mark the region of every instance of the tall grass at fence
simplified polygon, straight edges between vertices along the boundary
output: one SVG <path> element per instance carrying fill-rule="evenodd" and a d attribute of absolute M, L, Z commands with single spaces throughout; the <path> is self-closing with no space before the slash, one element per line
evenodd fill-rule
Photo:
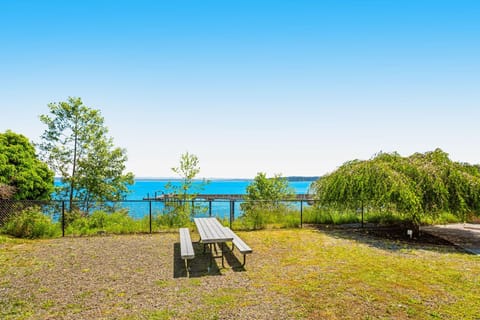
<path fill-rule="evenodd" d="M 89 216 L 80 217 L 75 219 L 66 227 L 65 234 L 68 235 L 89 235 L 101 233 L 113 233 L 117 234 L 141 232 L 146 230 L 142 226 L 142 220 L 136 220 L 129 216 L 127 210 L 120 210 L 112 213 L 108 213 L 104 211 L 95 211 Z"/>
<path fill-rule="evenodd" d="M 362 214 L 359 212 L 351 210 L 342 210 L 330 208 L 323 208 L 309 207 L 304 210 L 303 215 L 303 222 L 309 224 L 328 224 L 335 225 L 361 223 L 362 221 Z M 366 222 L 378 224 L 389 224 L 403 221 L 403 217 L 392 212 L 365 212 L 363 216 L 363 222 Z"/>
<path fill-rule="evenodd" d="M 303 212 L 303 223 L 312 224 L 335 224 L 356 223 L 361 222 L 361 216 L 359 216 L 355 213 L 330 209 L 322 209 L 310 207 L 311 208 L 306 208 Z"/>
<path fill-rule="evenodd" d="M 269 228 L 296 228 L 300 226 L 301 222 L 300 211 L 288 204 L 280 204 L 273 206 L 262 206 L 252 207 L 248 210 L 233 223 L 234 229 L 251 230 L 255 230 Z"/>
<path fill-rule="evenodd" d="M 60 236 L 62 234 L 61 225 L 53 220 L 51 216 L 43 213 L 38 206 L 33 206 L 25 209 L 14 215 L 1 227 L 0 232 L 9 235 L 19 238 L 48 238 Z"/>
<path fill-rule="evenodd" d="M 303 223 L 310 224 L 329 224 L 334 225 L 360 223 L 362 222 L 362 216 L 360 212 L 350 210 L 341 210 L 329 208 L 323 208 L 309 207 L 303 210 Z M 366 211 L 363 216 L 363 222 L 384 225 L 399 224 L 409 222 L 409 218 L 399 213 L 392 211 Z M 422 216 L 420 223 L 424 225 L 440 224 L 455 223 L 460 222 L 461 219 L 453 214 L 448 212 L 440 212 L 435 215 Z"/>
<path fill-rule="evenodd" d="M 108 210 L 97 210 L 87 214 L 75 210 L 71 212 L 65 211 L 63 216 L 57 214 L 54 220 L 51 213 L 46 212 L 39 207 L 33 206 L 12 215 L 0 229 L 0 233 L 20 238 L 48 238 L 62 236 L 62 226 L 65 236 L 85 236 L 103 234 L 123 234 L 157 232 L 168 230 L 175 230 L 179 227 L 193 227 L 193 217 L 197 215 L 205 215 L 204 207 L 194 211 L 189 207 L 176 208 L 175 210 L 155 210 L 150 214 L 140 217 L 131 216 L 127 208 L 118 209 L 112 212 Z M 243 230 L 249 230 L 269 228 L 295 228 L 300 226 L 300 212 L 291 206 L 284 205 L 274 208 L 258 208 L 236 218 L 231 225 L 234 229 Z M 218 217 L 224 225 L 230 225 L 229 217 Z"/>
<path fill-rule="evenodd" d="M 168 230 L 175 230 L 179 227 L 193 227 L 193 217 L 209 215 L 208 208 L 202 202 L 193 204 L 187 203 L 170 203 L 163 207 L 155 206 L 146 207 L 144 203 L 127 203 L 129 207 L 123 207 L 119 204 L 113 206 L 96 209 L 89 214 L 79 211 L 68 212 L 68 206 L 55 202 L 38 205 L 31 205 L 25 208 L 24 204 L 10 206 L 10 218 L 0 226 L 0 233 L 20 238 L 46 238 L 62 236 L 62 226 L 65 236 L 79 236 L 103 234 L 123 234 L 157 232 Z M 240 209 L 240 214 L 230 221 L 228 213 L 228 207 L 222 209 L 221 215 L 217 216 L 224 225 L 228 225 L 237 230 L 249 230 L 283 228 L 296 228 L 303 224 L 326 224 L 335 225 L 357 223 L 362 223 L 362 215 L 359 211 L 334 209 L 307 205 L 306 203 L 281 202 L 259 202 Z M 406 218 L 398 213 L 386 211 L 379 212 L 366 210 L 363 216 L 363 222 L 386 225 L 404 223 Z M 450 213 L 440 212 L 436 215 L 429 215 L 420 222 L 423 224 L 436 224 L 460 222 L 458 217 Z M 138 208 L 142 208 L 144 215 L 138 215 Z"/>

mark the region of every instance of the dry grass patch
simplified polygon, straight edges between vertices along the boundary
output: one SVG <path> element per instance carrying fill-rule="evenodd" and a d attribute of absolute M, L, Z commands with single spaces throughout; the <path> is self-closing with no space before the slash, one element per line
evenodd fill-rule
<path fill-rule="evenodd" d="M 185 278 L 183 261 L 179 258 L 177 233 L 146 235 L 93 237 L 29 241 L 8 240 L 0 236 L 0 318 L 5 319 L 265 319 L 301 319 L 305 318 L 344 319 L 423 319 L 448 318 L 477 319 L 480 312 L 480 265 L 478 257 L 461 253 L 450 247 L 410 245 L 340 232 L 295 229 L 291 230 L 270 230 L 238 233 L 253 248 L 254 253 L 248 257 L 245 270 L 238 270 L 238 261 L 231 255 L 227 256 L 226 268 L 207 273 L 208 256 L 202 254 L 201 246 L 195 245 L 196 257 L 192 263 L 192 278 Z"/>

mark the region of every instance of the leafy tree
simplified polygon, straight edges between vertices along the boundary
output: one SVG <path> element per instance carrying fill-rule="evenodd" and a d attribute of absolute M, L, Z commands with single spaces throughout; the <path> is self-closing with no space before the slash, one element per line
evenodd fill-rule
<path fill-rule="evenodd" d="M 187 152 L 182 154 L 179 162 L 179 166 L 172 168 L 172 171 L 182 178 L 179 186 L 169 182 L 166 186 L 167 191 L 171 191 L 174 197 L 173 201 L 167 201 L 165 205 L 167 212 L 166 216 L 167 224 L 171 226 L 181 226 L 187 224 L 190 218 L 190 214 L 195 212 L 195 206 L 188 200 L 193 200 L 198 192 L 204 188 L 208 181 L 204 180 L 200 183 L 194 183 L 194 180 L 200 171 L 199 160 L 196 155 Z"/>
<path fill-rule="evenodd" d="M 259 172 L 253 181 L 246 189 L 245 202 L 240 205 L 244 213 L 245 218 L 253 223 L 253 228 L 256 229 L 263 227 L 267 219 L 267 215 L 274 212 L 279 213 L 286 207 L 279 202 L 283 200 L 293 199 L 295 195 L 294 190 L 289 185 L 287 179 L 278 174 L 271 178 L 267 178 L 265 173 Z"/>
<path fill-rule="evenodd" d="M 265 202 L 272 204 L 281 200 L 289 199 L 295 196 L 293 189 L 289 185 L 287 179 L 278 174 L 271 178 L 267 178 L 265 173 L 259 172 L 251 184 L 247 186 L 245 200 L 256 201 L 260 201 L 269 200 Z"/>
<path fill-rule="evenodd" d="M 196 192 L 191 191 L 198 191 L 202 189 L 203 185 L 198 186 L 194 190 L 194 179 L 200 171 L 199 160 L 197 156 L 193 154 L 187 153 L 182 154 L 180 159 L 179 166 L 171 169 L 172 171 L 180 177 L 182 181 L 180 185 L 175 189 L 175 193 L 181 197 L 183 201 L 185 201 L 194 196 Z M 169 186 L 173 187 L 172 185 Z"/>
<path fill-rule="evenodd" d="M 19 200 L 27 199 L 32 200 L 44 200 L 49 198 L 54 189 L 54 174 L 45 163 L 41 162 L 37 157 L 34 146 L 30 142 L 25 136 L 7 130 L 5 133 L 0 133 L 0 184 L 1 194 L 0 198 L 11 198 Z"/>
<path fill-rule="evenodd" d="M 395 211 L 411 215 L 412 220 L 417 220 L 420 207 L 420 202 L 415 187 L 410 179 L 392 168 L 391 166 L 384 162 L 362 161 L 355 160 L 344 164 L 338 170 L 333 173 L 323 177 L 314 184 L 317 191 L 317 197 L 321 205 L 331 207 L 358 210 L 371 209 L 381 211 L 395 210 Z"/>
<path fill-rule="evenodd" d="M 99 110 L 92 109 L 84 105 L 80 98 L 69 97 L 67 101 L 49 104 L 50 115 L 41 115 L 40 119 L 47 127 L 42 136 L 42 142 L 39 146 L 44 158 L 51 168 L 62 177 L 62 189 L 57 193 L 69 198 L 72 209 L 73 200 L 80 201 L 84 209 L 88 211 L 91 202 L 100 201 L 114 201 L 124 199 L 128 190 L 128 185 L 133 183 L 133 173 L 124 173 L 127 158 L 125 149 L 114 147 L 113 139 L 107 135 L 108 130 L 104 123 L 104 119 Z"/>
<path fill-rule="evenodd" d="M 393 211 L 405 215 L 417 227 L 422 217 L 434 217 L 442 212 L 450 212 L 463 219 L 470 213 L 478 214 L 480 210 L 480 173 L 479 166 L 454 162 L 449 159 L 448 154 L 439 149 L 430 152 L 413 154 L 409 157 L 402 157 L 397 153 L 381 153 L 366 161 L 355 160 L 346 163 L 334 172 L 319 179 L 314 185 L 320 205 L 354 209 L 363 207 L 381 212 Z"/>

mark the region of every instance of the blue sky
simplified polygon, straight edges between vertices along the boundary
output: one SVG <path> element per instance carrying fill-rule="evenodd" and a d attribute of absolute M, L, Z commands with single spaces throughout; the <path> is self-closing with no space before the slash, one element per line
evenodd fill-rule
<path fill-rule="evenodd" d="M 87 106 L 101 110 L 116 144 L 128 150 L 128 169 L 138 176 L 172 176 L 171 167 L 176 166 L 181 154 L 187 151 L 200 157 L 201 175 L 207 177 L 253 177 L 258 172 L 288 175 L 323 175 L 351 159 L 367 159 L 379 151 L 397 151 L 404 155 L 441 148 L 457 161 L 480 163 L 479 139 L 480 135 L 480 2 L 462 0 L 276 1 L 27 1 L 0 0 L 0 132 L 10 129 L 37 141 L 44 129 L 37 116 L 48 112 L 47 103 L 63 101 L 69 96 L 80 96 Z"/>

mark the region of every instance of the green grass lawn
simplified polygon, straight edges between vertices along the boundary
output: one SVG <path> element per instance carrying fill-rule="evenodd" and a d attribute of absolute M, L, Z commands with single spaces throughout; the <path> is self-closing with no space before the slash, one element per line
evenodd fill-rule
<path fill-rule="evenodd" d="M 226 267 L 207 274 L 205 262 L 209 260 L 196 245 L 196 257 L 192 262 L 192 278 L 187 278 L 178 255 L 178 235 L 174 233 L 147 235 L 111 236 L 28 241 L 11 239 L 0 236 L 0 319 L 262 319 L 480 319 L 480 257 L 459 252 L 450 247 L 412 245 L 349 234 L 348 231 L 320 231 L 312 229 L 293 229 L 239 232 L 240 236 L 253 248 L 254 253 L 248 257 L 245 270 L 234 269 L 238 261 L 231 256 L 227 260 Z M 198 238 L 194 233 L 193 240 Z"/>

